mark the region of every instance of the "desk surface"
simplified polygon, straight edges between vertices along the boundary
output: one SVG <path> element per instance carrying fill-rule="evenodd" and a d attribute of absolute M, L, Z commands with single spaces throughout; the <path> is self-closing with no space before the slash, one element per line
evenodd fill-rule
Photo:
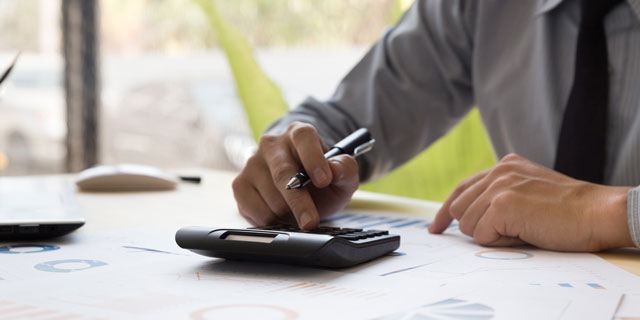
<path fill-rule="evenodd" d="M 202 176 L 203 180 L 201 184 L 181 183 L 175 191 L 152 192 L 96 193 L 80 192 L 78 198 L 82 209 L 86 216 L 87 223 L 79 232 L 114 230 L 131 227 L 162 227 L 175 228 L 187 225 L 211 225 L 240 226 L 246 224 L 238 214 L 231 187 L 231 183 L 235 175 L 234 173 L 201 169 L 179 170 L 179 174 L 193 174 Z M 425 215 L 434 215 L 440 204 L 436 202 L 424 201 L 358 191 L 348 207 L 362 209 L 375 209 Z M 618 249 L 597 254 L 610 262 L 636 275 L 640 275 L 640 250 L 632 249 Z"/>

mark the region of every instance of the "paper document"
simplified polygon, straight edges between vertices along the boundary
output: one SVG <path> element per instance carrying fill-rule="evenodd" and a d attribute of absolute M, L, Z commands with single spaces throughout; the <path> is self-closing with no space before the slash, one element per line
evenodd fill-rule
<path fill-rule="evenodd" d="M 332 270 L 262 263 L 228 261 L 200 256 L 178 247 L 174 241 L 175 230 L 135 230 L 96 233 L 80 232 L 59 240 L 0 244 L 0 318 L 31 319 L 63 318 L 76 319 L 196 319 L 247 318 L 259 315 L 261 319 L 325 319 L 329 318 L 382 319 L 462 318 L 473 319 L 565 319 L 613 318 L 623 293 L 639 292 L 638 278 L 593 255 L 555 253 L 528 247 L 491 249 L 476 245 L 453 226 L 443 236 L 429 235 L 426 229 L 429 220 L 420 217 L 389 213 L 353 211 L 333 217 L 329 222 L 344 227 L 354 226 L 369 229 L 385 229 L 402 236 L 401 249 L 387 256 L 353 268 Z"/>
<path fill-rule="evenodd" d="M 383 212 L 351 211 L 330 217 L 324 223 L 345 227 L 354 227 L 368 229 L 384 229 L 393 234 L 401 234 L 401 246 L 394 254 L 345 271 L 396 278 L 426 279 L 442 285 L 457 284 L 492 284 L 498 282 L 511 285 L 573 289 L 606 290 L 617 290 L 621 292 L 640 293 L 640 278 L 609 263 L 596 255 L 585 253 L 565 253 L 543 250 L 528 246 L 513 248 L 491 248 L 479 246 L 469 237 L 460 232 L 455 221 L 443 235 L 431 235 L 427 229 L 430 219 L 414 215 L 405 215 Z"/>

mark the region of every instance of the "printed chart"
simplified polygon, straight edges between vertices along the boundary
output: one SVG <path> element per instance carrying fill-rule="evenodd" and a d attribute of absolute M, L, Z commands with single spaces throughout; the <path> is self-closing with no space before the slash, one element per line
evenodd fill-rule
<path fill-rule="evenodd" d="M 345 227 L 387 229 L 403 238 L 398 252 L 353 268 L 331 270 L 271 264 L 247 263 L 202 257 L 180 249 L 173 240 L 175 230 L 141 232 L 137 230 L 79 234 L 76 241 L 29 244 L 0 244 L 0 277 L 3 287 L 0 297 L 0 318 L 29 318 L 37 315 L 73 319 L 90 319 L 85 315 L 96 315 L 106 319 L 156 319 L 160 317 L 202 319 L 239 318 L 259 314 L 261 319 L 323 319 L 336 314 L 353 319 L 383 317 L 379 319 L 422 319 L 435 318 L 500 319 L 502 315 L 514 316 L 526 309 L 530 319 L 551 318 L 577 319 L 584 315 L 595 314 L 611 317 L 620 300 L 620 291 L 640 288 L 638 277 L 631 276 L 593 255 L 556 253 L 528 247 L 508 248 L 487 248 L 479 246 L 454 227 L 442 235 L 428 234 L 429 220 L 421 217 L 387 213 L 349 212 L 335 217 L 326 222 Z M 38 293 L 31 290 L 37 283 Z"/>
<path fill-rule="evenodd" d="M 488 250 L 485 250 L 474 253 L 476 257 L 484 259 L 497 260 L 519 260 L 532 258 L 534 254 L 527 252 L 509 249 L 492 249 Z"/>
<path fill-rule="evenodd" d="M 34 266 L 36 270 L 47 272 L 66 273 L 79 271 L 108 265 L 104 262 L 95 260 L 71 259 L 65 259 L 63 260 L 49 261 L 38 264 Z"/>
<path fill-rule="evenodd" d="M 57 310 L 46 307 L 42 307 L 12 302 L 12 301 L 0 301 L 0 318 L 5 319 L 43 319 L 72 320 L 99 320 L 104 318 L 93 316 L 88 316 L 63 310 Z"/>
<path fill-rule="evenodd" d="M 333 224 L 343 226 L 347 226 L 355 228 L 370 229 L 395 229 L 416 228 L 426 230 L 432 221 L 424 218 L 418 218 L 404 215 L 400 218 L 398 214 L 390 215 L 376 215 L 352 213 L 341 213 L 321 220 L 320 224 Z M 457 222 L 453 222 L 448 228 L 453 230 L 457 228 Z"/>
<path fill-rule="evenodd" d="M 0 246 L 0 254 L 23 254 L 38 253 L 57 250 L 61 248 L 58 246 L 45 245 L 31 244 L 20 244 L 16 245 L 12 245 Z"/>
<path fill-rule="evenodd" d="M 488 320 L 494 318 L 494 309 L 484 304 L 471 302 L 463 300 L 451 298 L 422 306 L 408 312 L 390 315 L 376 319 L 377 320 L 405 320 L 428 319 L 440 319 L 445 320 L 461 319 Z"/>
<path fill-rule="evenodd" d="M 274 305 L 258 304 L 229 304 L 225 305 L 218 305 L 200 309 L 190 314 L 190 319 L 195 320 L 220 319 L 250 319 L 260 315 L 260 319 L 294 320 L 299 318 L 299 314 L 297 312 L 290 309 Z"/>

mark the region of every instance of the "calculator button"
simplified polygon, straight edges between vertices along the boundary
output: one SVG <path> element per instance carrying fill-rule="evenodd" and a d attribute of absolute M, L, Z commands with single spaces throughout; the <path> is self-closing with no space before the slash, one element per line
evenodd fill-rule
<path fill-rule="evenodd" d="M 343 237 L 348 238 L 351 240 L 358 240 L 367 238 L 367 234 L 364 232 L 352 232 L 354 233 L 349 233 L 344 235 L 340 235 L 340 237 Z"/>
<path fill-rule="evenodd" d="M 347 240 L 358 240 L 361 238 L 357 235 L 349 234 L 345 234 L 343 235 L 338 235 L 336 236 Z"/>
<path fill-rule="evenodd" d="M 369 230 L 369 232 L 371 232 L 375 234 L 375 236 L 388 235 L 388 231 L 384 230 Z"/>
<path fill-rule="evenodd" d="M 327 226 L 320 226 L 312 230 L 303 230 L 291 225 L 273 225 L 275 226 L 261 227 L 263 228 L 255 227 L 249 229 L 281 231 L 288 232 L 295 232 L 311 234 L 329 235 L 330 236 L 339 237 L 347 240 L 354 241 L 372 238 L 385 235 L 388 235 L 388 231 L 384 230 L 365 230 L 358 228 L 343 228 Z"/>

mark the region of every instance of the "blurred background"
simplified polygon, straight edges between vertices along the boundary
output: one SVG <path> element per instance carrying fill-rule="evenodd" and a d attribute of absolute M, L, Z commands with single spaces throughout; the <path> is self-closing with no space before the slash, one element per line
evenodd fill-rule
<path fill-rule="evenodd" d="M 255 139 L 269 122 L 310 95 L 322 100 L 330 95 L 340 80 L 382 34 L 412 4 L 410 0 L 9 0 L 0 0 L 0 69 L 6 69 L 19 50 L 21 54 L 11 76 L 0 87 L 0 175 L 44 174 L 79 171 L 95 164 L 140 163 L 166 168 L 202 167 L 238 171 L 255 145 Z M 449 139 L 455 141 L 431 148 L 432 155 L 425 155 L 409 164 L 407 170 L 414 180 L 416 167 L 432 172 L 412 183 L 394 184 L 392 177 L 368 186 L 371 190 L 423 198 L 442 200 L 460 179 L 495 162 L 476 112 L 472 113 Z"/>
<path fill-rule="evenodd" d="M 234 170 L 232 155 L 225 151 L 224 144 L 240 144 L 251 135 L 227 59 L 220 48 L 207 16 L 196 2 L 180 0 L 97 0 L 97 82 L 100 90 L 97 115 L 99 163 L 137 162 L 166 167 L 204 166 L 219 169 Z M 341 78 L 392 20 L 392 0 L 225 0 L 217 2 L 220 13 L 244 35 L 264 71 L 281 90 L 288 105 L 294 106 L 307 96 L 327 97 Z M 62 16 L 62 0 L 0 0 L 0 70 L 8 66 L 18 50 L 23 51 L 12 74 L 2 88 L 3 93 L 0 102 L 0 170 L 5 175 L 66 172 L 66 153 L 65 136 L 67 132 Z"/>

